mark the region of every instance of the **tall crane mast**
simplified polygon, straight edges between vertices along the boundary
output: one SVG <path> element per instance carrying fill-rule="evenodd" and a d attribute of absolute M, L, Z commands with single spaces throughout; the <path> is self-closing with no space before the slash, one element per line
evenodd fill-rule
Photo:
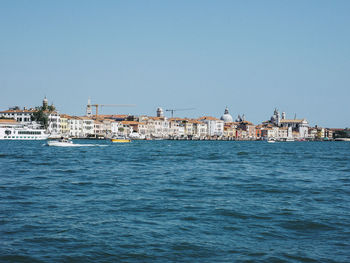
<path fill-rule="evenodd" d="M 166 109 L 167 112 L 171 112 L 171 116 L 173 119 L 173 116 L 174 112 L 179 111 L 180 111 L 195 110 L 193 109 L 195 108 L 187 108 L 183 109 Z"/>

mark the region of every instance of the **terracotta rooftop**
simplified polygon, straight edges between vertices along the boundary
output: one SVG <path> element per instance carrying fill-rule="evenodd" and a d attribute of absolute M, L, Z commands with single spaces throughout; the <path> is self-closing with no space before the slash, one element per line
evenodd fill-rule
<path fill-rule="evenodd" d="M 167 119 L 170 121 L 184 121 L 185 119 L 184 118 L 174 117 L 172 118 Z"/>
<path fill-rule="evenodd" d="M 105 122 L 116 122 L 116 120 L 115 119 L 105 118 L 107 119 L 103 119 L 100 121 Z"/>
<path fill-rule="evenodd" d="M 201 117 L 197 120 L 210 120 L 221 121 L 219 119 L 214 117 L 208 116 L 205 116 Z"/>
<path fill-rule="evenodd" d="M 69 116 L 68 119 L 82 120 L 81 119 L 81 117 L 75 116 Z"/>
<path fill-rule="evenodd" d="M 25 109 L 27 110 L 22 109 L 24 110 L 10 110 L 0 111 L 0 113 L 32 113 L 36 111 L 35 109 L 29 110 Z"/>
<path fill-rule="evenodd" d="M 191 120 L 188 121 L 194 124 L 202 124 L 202 122 L 199 122 L 201 121 L 191 119 Z"/>
<path fill-rule="evenodd" d="M 163 120 L 161 121 L 165 120 L 165 117 L 148 117 L 148 119 L 153 120 Z"/>
<path fill-rule="evenodd" d="M 284 119 L 280 120 L 280 123 L 300 123 L 304 121 L 304 119 Z"/>
<path fill-rule="evenodd" d="M 86 120 L 94 120 L 91 118 L 86 116 L 82 116 L 78 118 L 81 118 L 79 119 Z"/>
<path fill-rule="evenodd" d="M 146 123 L 143 123 L 135 121 L 121 121 L 122 124 L 129 125 L 143 125 Z"/>
<path fill-rule="evenodd" d="M 13 119 L 0 119 L 0 123 L 10 123 L 14 124 L 18 122 L 17 121 Z"/>
<path fill-rule="evenodd" d="M 130 115 L 99 115 L 98 114 L 97 119 L 124 119 L 128 117 Z M 97 116 L 93 115 L 93 119 L 94 118 Z"/>
<path fill-rule="evenodd" d="M 254 125 L 252 122 L 247 121 L 244 121 L 240 122 L 241 124 Z"/>
<path fill-rule="evenodd" d="M 69 118 L 72 116 L 65 114 L 60 114 L 60 118 Z"/>

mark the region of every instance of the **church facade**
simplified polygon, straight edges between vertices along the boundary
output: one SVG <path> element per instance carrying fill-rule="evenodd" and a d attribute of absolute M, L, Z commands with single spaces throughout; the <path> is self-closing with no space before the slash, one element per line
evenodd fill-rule
<path fill-rule="evenodd" d="M 267 123 L 269 123 L 277 127 L 286 128 L 288 128 L 288 137 L 292 137 L 292 134 L 298 133 L 299 138 L 304 139 L 308 137 L 308 133 L 309 125 L 308 121 L 304 118 L 302 119 L 295 119 L 297 118 L 291 119 L 287 119 L 286 117 L 286 113 L 284 112 L 283 111 L 281 116 L 278 110 L 279 109 L 275 109 L 273 114 L 270 119 Z"/>

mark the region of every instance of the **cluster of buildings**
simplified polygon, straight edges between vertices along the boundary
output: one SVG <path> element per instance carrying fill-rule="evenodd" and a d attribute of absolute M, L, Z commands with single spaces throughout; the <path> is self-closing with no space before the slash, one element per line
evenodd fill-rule
<path fill-rule="evenodd" d="M 47 130 L 52 136 L 69 136 L 75 138 L 107 138 L 117 135 L 123 135 L 137 139 L 194 139 L 203 140 L 207 139 L 224 140 L 260 140 L 273 138 L 273 139 L 285 141 L 294 140 L 303 140 L 332 139 L 335 129 L 329 129 L 318 127 L 309 127 L 309 122 L 305 119 L 287 119 L 285 111 L 281 115 L 276 108 L 270 119 L 260 124 L 255 125 L 251 122 L 247 121 L 245 115 L 239 116 L 234 121 L 227 107 L 220 118 L 209 116 L 204 116 L 196 119 L 190 118 L 178 118 L 174 117 L 170 118 L 165 117 L 162 109 L 158 108 L 155 116 L 148 116 L 142 115 L 138 116 L 128 115 L 93 115 L 90 101 L 87 106 L 86 116 L 73 116 L 53 111 L 47 112 L 48 123 Z M 31 124 L 33 113 L 38 109 L 26 108 L 21 109 L 16 107 L 4 111 L 0 111 L 0 118 L 5 119 L 12 119 L 21 124 Z M 48 102 L 46 98 L 43 101 L 43 105 L 47 109 Z"/>

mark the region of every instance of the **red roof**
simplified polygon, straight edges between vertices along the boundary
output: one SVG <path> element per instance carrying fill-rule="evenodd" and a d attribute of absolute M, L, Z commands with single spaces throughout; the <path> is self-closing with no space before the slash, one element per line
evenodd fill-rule
<path fill-rule="evenodd" d="M 201 117 L 197 120 L 210 120 L 221 121 L 219 119 L 214 117 L 208 116 L 205 116 Z"/>
<path fill-rule="evenodd" d="M 0 123 L 11 123 L 12 124 L 17 123 L 17 121 L 13 119 L 0 119 Z"/>

